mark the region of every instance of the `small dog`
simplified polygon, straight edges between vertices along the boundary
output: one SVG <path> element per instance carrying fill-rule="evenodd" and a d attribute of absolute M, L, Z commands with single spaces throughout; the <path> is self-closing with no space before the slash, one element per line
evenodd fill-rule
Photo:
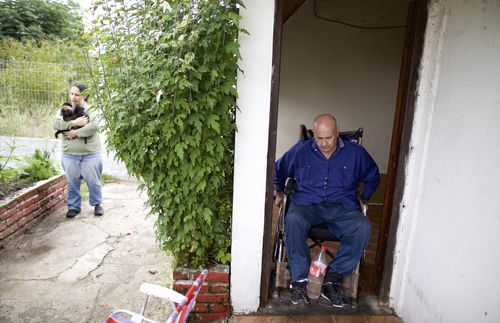
<path fill-rule="evenodd" d="M 85 111 L 83 107 L 79 106 L 73 107 L 69 102 L 68 104 L 67 102 L 62 104 L 61 109 L 61 115 L 63 118 L 63 120 L 67 122 L 78 118 L 84 116 L 88 118 L 89 117 L 87 113 Z M 67 132 L 68 130 L 59 130 L 55 132 L 55 137 L 58 138 L 59 134 Z M 72 127 L 70 130 L 73 129 L 77 129 L 82 127 Z M 88 140 L 84 137 L 85 143 L 86 144 Z"/>

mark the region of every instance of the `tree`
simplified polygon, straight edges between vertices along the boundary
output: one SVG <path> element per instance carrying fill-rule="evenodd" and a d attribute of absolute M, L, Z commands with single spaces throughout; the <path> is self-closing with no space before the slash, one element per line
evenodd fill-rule
<path fill-rule="evenodd" d="M 82 19 L 80 9 L 78 4 L 72 0 L 69 0 L 65 3 L 59 2 L 52 0 L 0 0 L 0 39 L 10 37 L 20 40 L 61 39 L 73 39 L 79 37 L 83 31 Z"/>

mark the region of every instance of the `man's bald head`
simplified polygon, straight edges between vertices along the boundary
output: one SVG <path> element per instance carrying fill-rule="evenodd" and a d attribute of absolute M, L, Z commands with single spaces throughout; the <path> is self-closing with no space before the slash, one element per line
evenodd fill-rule
<path fill-rule="evenodd" d="M 313 130 L 316 144 L 327 159 L 330 157 L 336 149 L 337 144 L 338 132 L 337 124 L 336 120 L 334 116 L 330 114 L 319 114 L 314 120 L 314 125 Z"/>
<path fill-rule="evenodd" d="M 321 114 L 319 115 L 315 118 L 313 123 L 313 127 L 316 128 L 320 125 L 324 125 L 324 124 L 328 125 L 332 125 L 336 130 L 337 128 L 337 123 L 335 118 L 333 115 L 324 113 L 326 114 Z"/>

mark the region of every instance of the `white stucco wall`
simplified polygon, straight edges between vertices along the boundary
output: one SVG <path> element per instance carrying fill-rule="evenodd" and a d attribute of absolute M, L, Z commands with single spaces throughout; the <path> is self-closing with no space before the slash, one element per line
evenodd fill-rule
<path fill-rule="evenodd" d="M 391 289 L 391 304 L 405 322 L 500 322 L 500 252 L 500 209 L 498 184 L 500 180 L 500 128 L 497 123 L 500 118 L 500 1 L 443 1 L 432 1 L 426 37 L 411 144 L 412 150 L 408 160 L 406 184 L 397 238 L 394 272 Z"/>
<path fill-rule="evenodd" d="M 404 38 L 404 28 L 383 30 L 370 30 L 358 29 L 316 18 L 313 11 L 314 0 L 308 0 L 284 26 L 282 56 L 280 94 L 276 159 L 297 142 L 299 125 L 304 122 L 310 129 L 314 117 L 320 113 L 329 112 L 336 116 L 341 130 L 352 130 L 364 127 L 365 135 L 363 144 L 374 158 L 382 173 L 386 173 L 389 153 Z M 397 17 L 384 17 L 390 24 L 404 25 L 406 18 L 406 11 L 403 5 L 403 10 L 397 10 Z M 346 10 L 346 16 L 336 17 L 349 21 L 348 12 L 357 18 L 359 8 L 353 5 L 350 10 Z M 331 2 L 332 16 L 337 13 L 336 8 L 347 1 L 338 4 Z M 383 17 L 381 12 L 374 11 L 369 14 L 373 17 Z"/>
<path fill-rule="evenodd" d="M 244 313 L 256 311 L 259 305 L 264 219 L 266 178 L 272 64 L 272 50 L 274 15 L 274 1 L 266 0 L 245 1 L 246 9 L 241 8 L 240 13 L 242 17 L 240 27 L 246 29 L 251 35 L 241 33 L 239 37 L 241 57 L 239 64 L 244 73 L 239 73 L 237 82 L 238 94 L 237 132 L 236 136 L 232 236 L 231 285 L 231 302 L 235 313 Z"/>

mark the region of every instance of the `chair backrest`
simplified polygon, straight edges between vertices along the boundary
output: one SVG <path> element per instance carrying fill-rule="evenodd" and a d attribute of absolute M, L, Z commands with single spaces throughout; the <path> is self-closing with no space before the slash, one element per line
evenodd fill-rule
<path fill-rule="evenodd" d="M 363 128 L 360 128 L 357 130 L 340 132 L 339 135 L 343 140 L 354 142 L 360 145 L 362 144 L 363 132 Z M 313 138 L 314 134 L 312 130 L 311 129 L 307 129 L 305 125 L 301 124 L 300 126 L 299 135 L 299 141 L 308 140 Z"/>
<path fill-rule="evenodd" d="M 193 283 L 188 291 L 185 296 L 185 299 L 180 302 L 172 313 L 167 321 L 167 323 L 181 322 L 185 322 L 189 314 L 196 303 L 196 299 L 203 284 L 206 279 L 209 270 L 204 269 Z"/>

